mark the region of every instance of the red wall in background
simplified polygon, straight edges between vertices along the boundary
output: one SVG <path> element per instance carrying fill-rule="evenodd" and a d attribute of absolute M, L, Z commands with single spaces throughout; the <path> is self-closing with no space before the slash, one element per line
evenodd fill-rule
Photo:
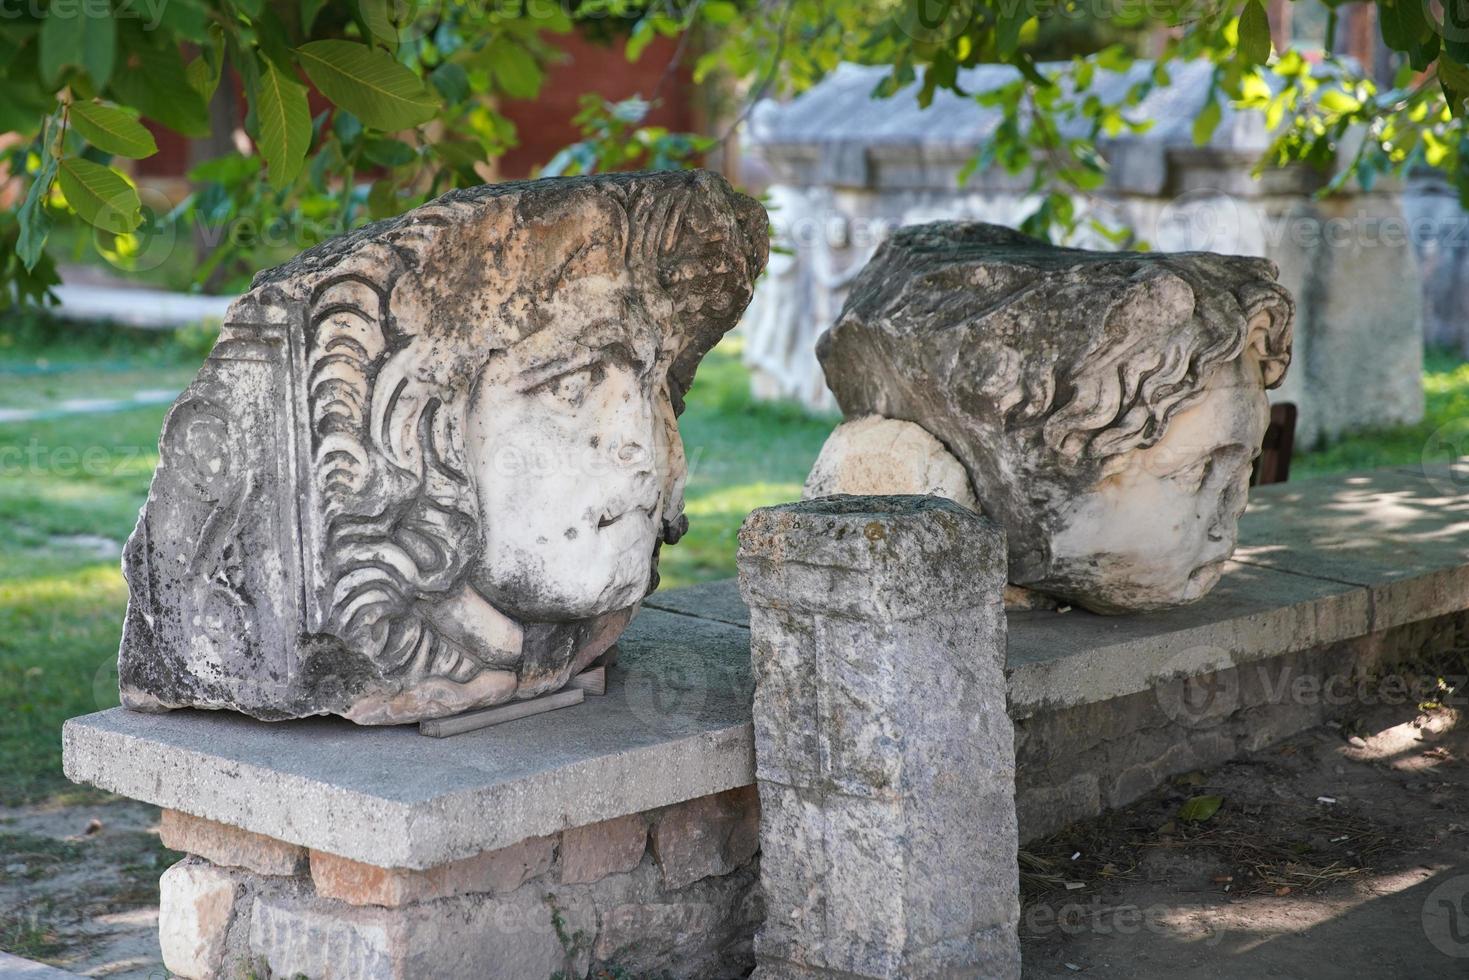
<path fill-rule="evenodd" d="M 676 40 L 660 37 L 648 45 L 638 63 L 627 63 L 620 40 L 602 44 L 573 34 L 560 39 L 565 59 L 550 69 L 538 100 L 502 102 L 501 110 L 516 126 L 519 143 L 498 161 L 502 178 L 528 177 L 562 148 L 581 137 L 572 120 L 579 110 L 579 99 L 584 93 L 595 92 L 612 102 L 638 95 L 646 98 L 652 95 L 676 50 Z M 663 85 L 658 104 L 645 121 L 677 131 L 694 131 L 699 123 L 690 96 L 692 79 L 685 64 Z M 142 177 L 179 178 L 189 171 L 189 140 L 149 121 L 158 146 L 158 154 L 137 162 L 136 173 Z M 246 109 L 243 91 L 235 78 L 239 120 L 243 122 Z M 327 105 L 313 90 L 310 101 L 313 115 Z"/>
<path fill-rule="evenodd" d="M 647 99 L 653 94 L 677 48 L 676 39 L 659 37 L 649 44 L 638 61 L 630 64 L 622 52 L 622 42 L 599 43 L 571 34 L 561 42 L 567 60 L 551 68 L 539 98 L 531 102 L 504 102 L 500 110 L 516 124 L 519 144 L 500 159 L 501 174 L 506 178 L 527 177 L 538 167 L 550 161 L 557 151 L 581 137 L 571 121 L 578 112 L 581 95 L 593 91 L 609 101 L 618 101 L 637 95 Z M 687 63 L 680 66 L 659 93 L 659 101 L 645 122 L 678 131 L 695 131 L 700 123 L 690 98 L 691 80 Z"/>
<path fill-rule="evenodd" d="M 170 178 L 182 177 L 189 171 L 189 139 L 149 120 L 144 120 L 144 124 L 153 133 L 158 149 L 158 153 L 136 162 L 134 171 L 139 177 Z"/>

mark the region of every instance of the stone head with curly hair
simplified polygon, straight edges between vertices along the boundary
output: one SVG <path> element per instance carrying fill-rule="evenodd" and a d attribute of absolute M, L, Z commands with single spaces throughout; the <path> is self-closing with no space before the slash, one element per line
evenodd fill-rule
<path fill-rule="evenodd" d="M 613 643 L 657 578 L 657 549 L 682 534 L 684 463 L 676 419 L 698 361 L 739 318 L 768 251 L 765 212 L 712 173 L 614 174 L 494 185 L 453 192 L 404 215 L 331 241 L 260 277 L 232 310 L 210 363 L 170 416 L 149 511 L 176 510 L 175 482 L 199 483 L 192 461 L 171 468 L 169 447 L 187 440 L 241 475 L 206 512 L 165 523 L 146 514 L 130 549 L 134 603 L 161 615 L 133 617 L 124 643 L 123 696 L 136 707 L 224 706 L 271 718 L 331 712 L 365 723 L 394 723 L 438 716 L 558 689 Z M 243 570 L 278 564 L 291 609 L 271 608 L 252 590 L 187 585 L 163 607 L 139 587 L 174 540 L 251 507 L 249 486 L 291 501 L 272 541 L 238 544 Z M 225 611 L 235 627 L 186 639 L 158 626 L 180 603 Z M 261 355 L 280 362 L 269 377 L 244 379 L 239 364 Z M 221 563 L 233 541 L 203 543 L 204 563 Z M 258 624 L 237 640 L 241 615 Z M 287 473 L 276 467 L 272 451 L 289 461 Z M 264 533 L 252 519 L 244 536 Z"/>
<path fill-rule="evenodd" d="M 1266 260 L 1208 254 L 1103 253 L 1052 247 L 1005 228 L 977 223 L 938 223 L 901 229 L 884 245 L 858 279 L 840 317 L 818 346 L 828 382 L 848 418 L 871 415 L 917 423 L 963 463 L 979 507 L 1007 530 L 1011 582 L 1104 612 L 1156 609 L 1194 600 L 1212 588 L 1235 544 L 1251 471 L 1269 417 L 1265 389 L 1279 385 L 1289 361 L 1293 304 Z"/>

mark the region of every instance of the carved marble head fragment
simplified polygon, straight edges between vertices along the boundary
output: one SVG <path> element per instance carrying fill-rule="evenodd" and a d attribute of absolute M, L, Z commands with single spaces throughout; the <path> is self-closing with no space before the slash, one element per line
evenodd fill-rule
<path fill-rule="evenodd" d="M 821 340 L 818 351 L 829 383 L 848 418 L 873 414 L 917 423 L 944 443 L 968 470 L 981 509 L 1004 524 L 1009 541 L 1010 581 L 1103 612 L 1157 609 L 1193 601 L 1213 587 L 1237 540 L 1237 521 L 1245 506 L 1250 470 L 1269 418 L 1265 389 L 1279 385 L 1289 361 L 1293 304 L 1266 260 L 1209 254 L 1101 253 L 1049 246 L 1005 228 L 977 223 L 939 223 L 899 229 L 860 275 L 839 321 Z"/>
<path fill-rule="evenodd" d="M 711 173 L 613 175 L 492 185 L 452 193 L 406 214 L 326 243 L 261 276 L 231 310 L 215 351 L 166 421 L 154 488 L 124 560 L 132 594 L 120 661 L 124 703 L 136 708 L 224 707 L 270 719 L 336 712 L 363 723 L 393 723 L 437 716 L 557 689 L 611 645 L 657 579 L 657 550 L 684 532 L 682 492 L 686 471 L 676 420 L 698 361 L 738 319 L 767 254 L 764 210 Z"/>

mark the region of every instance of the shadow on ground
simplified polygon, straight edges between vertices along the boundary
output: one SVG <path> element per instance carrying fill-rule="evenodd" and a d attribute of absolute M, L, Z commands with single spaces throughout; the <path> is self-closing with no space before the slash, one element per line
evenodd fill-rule
<path fill-rule="evenodd" d="M 1199 978 L 1411 978 L 1469 976 L 1469 733 L 1453 709 L 1375 708 L 1343 726 L 1317 728 L 1209 772 L 1186 774 L 1132 806 L 1028 845 L 1023 856 L 1022 946 L 1027 979 L 1089 976 L 1141 980 Z M 1184 819 L 1190 800 L 1221 800 L 1216 813 L 1198 823 Z"/>

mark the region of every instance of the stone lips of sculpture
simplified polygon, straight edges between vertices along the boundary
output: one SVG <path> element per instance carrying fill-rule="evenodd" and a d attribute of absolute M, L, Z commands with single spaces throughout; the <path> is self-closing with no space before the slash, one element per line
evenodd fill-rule
<path fill-rule="evenodd" d="M 231 312 L 212 357 L 166 422 L 159 473 L 125 559 L 131 594 L 120 660 L 124 704 L 149 711 L 186 706 L 235 708 L 268 719 L 337 712 L 365 724 L 411 721 L 556 689 L 612 644 L 656 579 L 656 550 L 681 535 L 684 462 L 675 418 L 699 360 L 738 319 L 768 252 L 764 210 L 711 173 L 685 171 L 521 182 L 456 191 L 419 209 L 328 242 L 259 277 Z M 223 471 L 259 478 L 250 493 L 200 490 L 205 457 L 224 459 Z M 225 552 L 259 582 L 242 590 L 210 570 Z M 221 512 L 251 510 L 235 538 L 220 538 Z M 201 555 L 192 578 L 163 560 L 180 549 Z M 236 615 L 229 628 L 204 629 L 223 609 Z"/>
<path fill-rule="evenodd" d="M 1293 303 L 1266 260 L 1208 254 L 1104 253 L 1054 247 L 1002 227 L 961 221 L 900 228 L 865 268 L 837 322 L 817 347 L 829 384 L 848 419 L 871 414 L 917 423 L 945 444 L 968 471 L 981 508 L 1006 526 L 1012 582 L 1100 612 L 1146 611 L 1196 600 L 1213 587 L 1236 539 L 1251 467 L 1269 414 L 1264 390 L 1279 384 L 1289 363 Z"/>

